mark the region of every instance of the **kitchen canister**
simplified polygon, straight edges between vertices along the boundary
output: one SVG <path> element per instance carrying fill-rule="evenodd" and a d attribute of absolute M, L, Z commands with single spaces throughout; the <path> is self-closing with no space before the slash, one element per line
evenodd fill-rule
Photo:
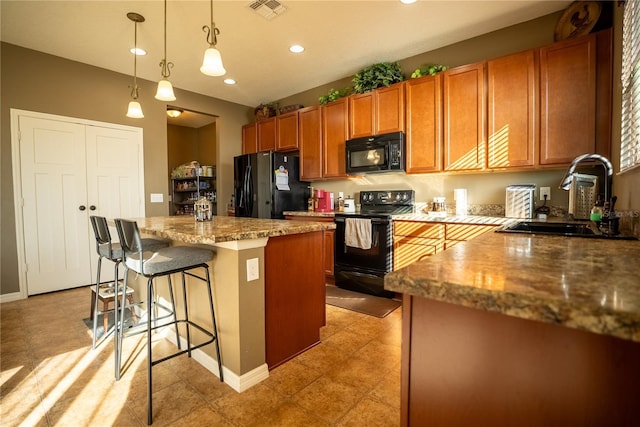
<path fill-rule="evenodd" d="M 355 200 L 349 196 L 344 200 L 344 213 L 355 213 L 356 211 L 355 204 Z"/>
<path fill-rule="evenodd" d="M 194 214 L 196 221 L 212 221 L 212 204 L 206 197 L 202 197 L 194 203 Z"/>

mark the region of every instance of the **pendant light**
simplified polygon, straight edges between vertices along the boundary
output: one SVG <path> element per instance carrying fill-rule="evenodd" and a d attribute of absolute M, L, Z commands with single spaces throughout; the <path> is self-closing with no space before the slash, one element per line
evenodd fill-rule
<path fill-rule="evenodd" d="M 210 0 L 210 11 L 211 25 L 202 27 L 203 31 L 207 32 L 207 41 L 210 47 L 206 49 L 204 56 L 203 63 L 200 70 L 203 74 L 211 76 L 223 76 L 226 72 L 223 66 L 220 53 L 216 48 L 217 40 L 217 36 L 220 32 L 218 28 L 215 27 L 213 20 L 213 0 Z"/>
<path fill-rule="evenodd" d="M 137 56 L 138 55 L 134 54 L 134 77 L 131 95 L 132 100 L 129 104 L 128 109 L 126 116 L 132 118 L 144 118 L 141 106 L 137 100 L 138 98 L 137 73 Z M 141 15 L 133 12 L 127 14 L 128 18 L 135 23 L 134 36 L 134 49 L 137 49 L 137 26 L 139 22 L 144 22 L 145 18 Z"/>
<path fill-rule="evenodd" d="M 172 101 L 176 100 L 172 86 L 168 78 L 170 75 L 170 69 L 175 65 L 171 62 L 167 62 L 166 47 L 167 43 L 166 41 L 167 33 L 166 29 L 167 17 L 167 1 L 164 0 L 164 57 L 160 63 L 162 79 L 158 83 L 157 91 L 155 97 L 157 100 L 164 101 Z"/>

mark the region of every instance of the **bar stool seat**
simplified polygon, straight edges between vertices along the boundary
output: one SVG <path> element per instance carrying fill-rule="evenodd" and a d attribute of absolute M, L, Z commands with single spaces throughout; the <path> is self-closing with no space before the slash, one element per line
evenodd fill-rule
<path fill-rule="evenodd" d="M 127 335 L 147 332 L 148 410 L 148 424 L 152 424 L 153 419 L 152 404 L 152 367 L 164 361 L 186 353 L 189 358 L 194 350 L 215 342 L 215 347 L 220 381 L 223 382 L 223 375 L 217 328 L 214 309 L 208 262 L 213 259 L 213 252 L 207 249 L 190 246 L 175 246 L 159 249 L 153 252 L 145 251 L 141 243 L 140 233 L 136 222 L 123 219 L 115 219 L 116 227 L 124 252 L 123 264 L 125 268 L 124 282 L 126 288 L 129 270 L 147 278 L 147 307 L 146 330 L 128 330 Z M 181 274 L 184 318 L 174 317 L 172 321 L 158 323 L 159 318 L 154 316 L 154 279 L 163 276 L 167 277 L 172 300 L 173 298 L 171 275 L 177 273 Z M 206 283 L 212 331 L 190 320 L 187 299 L 186 275 Z M 156 360 L 152 356 L 152 331 L 167 326 L 173 326 L 178 331 L 178 324 L 185 324 L 187 349 L 182 349 L 180 345 L 180 337 L 176 336 L 178 351 Z M 125 335 L 124 324 L 124 310 L 120 310 L 120 321 L 116 323 L 117 346 L 116 359 L 116 372 L 120 371 L 122 340 Z M 191 328 L 195 328 L 209 339 L 197 344 L 191 344 Z M 193 272 L 201 268 L 205 273 L 204 277 Z M 124 309 L 124 293 L 121 300 Z"/>
<path fill-rule="evenodd" d="M 92 287 L 90 316 L 93 322 L 92 333 L 92 348 L 96 349 L 98 315 L 103 314 L 103 326 L 104 329 L 102 337 L 103 341 L 114 331 L 108 329 L 108 315 L 112 310 L 109 309 L 109 305 L 112 301 L 114 304 L 113 312 L 117 312 L 118 302 L 116 296 L 115 287 L 118 282 L 118 269 L 123 257 L 123 253 L 122 246 L 117 242 L 112 241 L 106 217 L 91 215 L 90 220 L 93 229 L 96 242 L 96 251 L 98 255 L 98 260 L 95 286 Z M 106 259 L 114 263 L 114 281 L 102 284 L 101 279 L 102 259 Z M 141 239 L 141 244 L 145 249 L 153 251 L 165 247 L 169 246 L 169 241 L 151 238 Z M 134 290 L 131 288 L 126 288 L 125 294 L 130 304 L 133 304 L 133 296 Z M 98 311 L 98 301 L 101 301 L 103 305 L 103 311 Z M 114 323 L 118 316 L 114 315 Z M 135 313 L 132 311 L 133 317 L 135 320 Z M 124 289 L 122 285 L 119 285 L 121 290 Z"/>

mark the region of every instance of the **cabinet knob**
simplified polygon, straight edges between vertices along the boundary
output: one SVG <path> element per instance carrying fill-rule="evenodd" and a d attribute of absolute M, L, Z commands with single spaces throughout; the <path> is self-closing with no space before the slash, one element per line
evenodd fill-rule
<path fill-rule="evenodd" d="M 96 210 L 96 206 L 95 205 L 92 205 L 88 208 L 92 211 L 95 211 Z"/>
<path fill-rule="evenodd" d="M 86 210 L 86 207 L 84 205 L 80 205 L 79 208 L 80 211 L 82 211 Z"/>

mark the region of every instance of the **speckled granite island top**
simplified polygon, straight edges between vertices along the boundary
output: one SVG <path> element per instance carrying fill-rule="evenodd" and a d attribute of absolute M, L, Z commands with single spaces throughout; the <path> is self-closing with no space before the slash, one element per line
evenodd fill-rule
<path fill-rule="evenodd" d="M 574 328 L 633 341 L 640 342 L 640 241 L 589 239 L 575 237 L 535 236 L 489 233 L 456 246 L 385 276 L 385 289 L 477 309 Z"/>
<path fill-rule="evenodd" d="M 336 224 L 304 221 L 246 218 L 219 216 L 214 216 L 212 221 L 198 222 L 191 216 L 169 216 L 165 217 L 157 217 L 137 218 L 136 221 L 141 232 L 185 243 L 200 244 L 213 244 L 223 242 L 254 239 L 312 232 L 335 228 Z"/>

